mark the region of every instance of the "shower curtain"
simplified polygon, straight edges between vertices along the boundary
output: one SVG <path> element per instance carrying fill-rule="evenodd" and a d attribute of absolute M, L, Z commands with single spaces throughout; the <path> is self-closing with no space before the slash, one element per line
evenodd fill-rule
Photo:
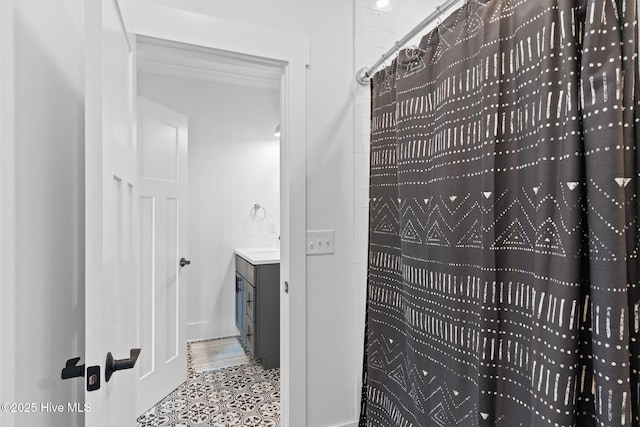
<path fill-rule="evenodd" d="M 361 426 L 640 426 L 640 378 L 639 199 L 639 133 L 636 0 L 470 0 L 421 40 L 419 46 L 402 50 L 391 65 L 373 76 L 370 171 L 370 219 L 366 334 Z"/>

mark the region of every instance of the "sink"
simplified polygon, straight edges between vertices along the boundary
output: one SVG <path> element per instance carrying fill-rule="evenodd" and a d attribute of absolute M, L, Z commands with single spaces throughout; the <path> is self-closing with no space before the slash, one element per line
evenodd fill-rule
<path fill-rule="evenodd" d="M 236 249 L 235 253 L 254 265 L 280 263 L 280 248 L 267 247 L 269 248 L 248 248 Z"/>

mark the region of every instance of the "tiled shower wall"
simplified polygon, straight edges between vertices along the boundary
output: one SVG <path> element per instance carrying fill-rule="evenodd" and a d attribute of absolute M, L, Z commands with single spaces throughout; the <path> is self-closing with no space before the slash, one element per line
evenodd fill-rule
<path fill-rule="evenodd" d="M 435 10 L 445 0 L 391 0 L 392 9 L 386 12 L 375 9 L 376 0 L 354 0 L 355 37 L 354 60 L 354 69 L 359 70 L 363 67 L 372 65 L 400 39 Z M 354 158 L 354 169 L 355 197 L 354 201 L 355 251 L 356 304 L 355 311 L 355 343 L 363 343 L 366 294 L 368 227 L 368 197 L 370 102 L 370 90 L 368 85 L 360 85 L 354 79 L 355 119 Z M 356 347 L 356 372 L 360 372 L 362 361 L 362 345 Z M 422 36 L 431 28 L 427 28 L 412 41 L 408 43 L 407 47 L 417 44 Z M 358 383 L 361 378 L 355 378 Z"/>

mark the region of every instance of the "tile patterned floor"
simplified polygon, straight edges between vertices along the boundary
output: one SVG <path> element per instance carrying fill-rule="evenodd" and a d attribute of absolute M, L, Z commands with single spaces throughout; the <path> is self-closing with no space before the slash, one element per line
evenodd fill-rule
<path fill-rule="evenodd" d="M 189 344 L 187 359 L 188 363 L 188 380 L 155 406 L 137 419 L 137 427 L 194 427 L 201 426 L 224 427 L 280 427 L 280 369 L 265 370 L 254 360 L 247 364 L 210 371 L 196 373 L 192 366 L 191 349 Z"/>

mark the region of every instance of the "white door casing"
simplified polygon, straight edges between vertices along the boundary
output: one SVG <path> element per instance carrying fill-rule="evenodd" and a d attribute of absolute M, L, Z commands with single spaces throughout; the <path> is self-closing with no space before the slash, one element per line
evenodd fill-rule
<path fill-rule="evenodd" d="M 282 288 L 280 301 L 281 313 L 280 317 L 281 343 L 281 422 L 283 427 L 290 427 L 308 425 L 307 414 L 307 346 L 306 254 L 306 83 L 307 71 L 305 65 L 289 63 L 283 70 L 281 87 L 282 109 L 281 140 L 281 201 L 281 253 L 280 274 L 282 287 L 288 287 L 288 294 Z"/>
<path fill-rule="evenodd" d="M 138 97 L 138 192 L 140 247 L 138 329 L 139 342 L 144 350 L 139 359 L 139 381 L 137 415 L 141 414 L 168 395 L 186 379 L 187 321 L 186 314 L 188 266 L 179 267 L 179 258 L 187 257 L 187 230 L 188 152 L 188 117 L 141 97 Z"/>
<path fill-rule="evenodd" d="M 283 427 L 307 426 L 306 331 L 307 327 L 306 316 L 306 149 L 307 127 L 307 68 L 310 63 L 310 52 L 309 41 L 306 36 L 284 32 L 270 28 L 223 20 L 140 1 L 134 9 L 137 35 L 199 46 L 242 55 L 250 59 L 254 57 L 273 62 L 283 70 L 281 92 L 283 103 L 281 149 L 281 323 L 281 419 Z M 284 293 L 284 281 L 289 283 L 289 293 Z"/>
<path fill-rule="evenodd" d="M 85 283 L 85 362 L 87 366 L 100 366 L 100 390 L 85 392 L 85 401 L 91 409 L 85 413 L 85 425 L 93 427 L 111 427 L 131 425 L 135 422 L 135 409 L 137 378 L 135 370 L 124 370 L 115 372 L 108 383 L 105 377 L 106 356 L 110 351 L 115 359 L 130 358 L 130 349 L 138 347 L 136 325 L 136 309 L 137 249 L 136 234 L 137 151 L 135 133 L 135 40 L 123 0 L 86 0 L 85 5 L 85 142 L 85 243 L 86 278 Z"/>

